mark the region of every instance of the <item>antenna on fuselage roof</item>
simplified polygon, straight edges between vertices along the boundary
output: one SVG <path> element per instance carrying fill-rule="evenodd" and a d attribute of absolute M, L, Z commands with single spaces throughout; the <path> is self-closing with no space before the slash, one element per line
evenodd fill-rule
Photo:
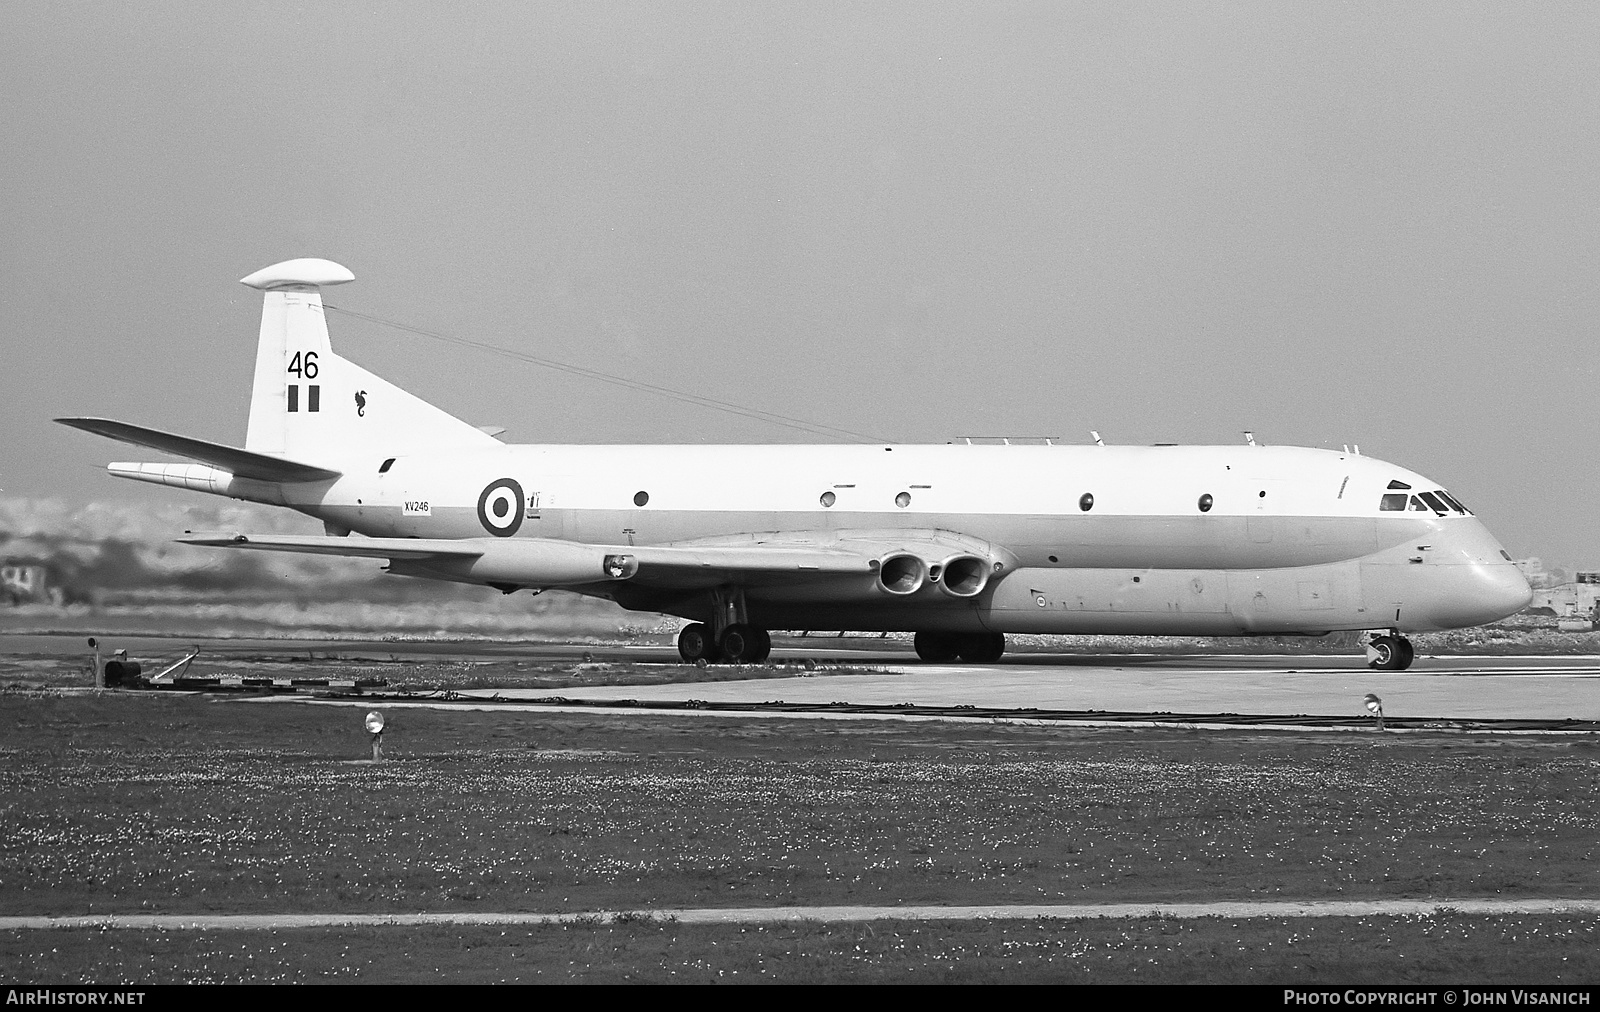
<path fill-rule="evenodd" d="M 1257 444 L 1254 437 L 1253 431 L 1249 430 L 1243 430 L 1243 432 L 1247 445 L 1252 446 L 1256 446 Z"/>
<path fill-rule="evenodd" d="M 1092 430 L 1090 432 L 1096 446 L 1101 446 L 1105 445 L 1098 431 Z"/>

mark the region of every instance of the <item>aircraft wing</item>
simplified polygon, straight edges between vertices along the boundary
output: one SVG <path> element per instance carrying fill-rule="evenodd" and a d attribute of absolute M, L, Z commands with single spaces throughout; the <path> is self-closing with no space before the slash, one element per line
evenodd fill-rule
<path fill-rule="evenodd" d="M 502 539 L 498 538 L 436 539 L 231 534 L 190 536 L 178 539 L 182 543 L 214 547 L 389 559 L 394 573 L 533 587 L 574 586 L 624 580 L 659 589 L 693 589 L 731 582 L 751 584 L 829 575 L 868 575 L 876 570 L 877 560 L 854 550 L 787 546 L 651 546 L 595 545 L 546 539 Z"/>
<path fill-rule="evenodd" d="M 646 546 L 610 549 L 632 554 L 639 560 L 639 569 L 631 582 L 660 589 L 693 589 L 730 583 L 756 585 L 794 582 L 812 577 L 869 575 L 877 569 L 877 560 L 851 551 L 823 548 L 698 546 L 689 547 Z"/>
<path fill-rule="evenodd" d="M 256 535 L 233 534 L 229 535 L 200 535 L 176 539 L 182 543 L 203 546 L 313 554 L 408 560 L 452 558 L 477 558 L 493 546 L 491 539 L 439 539 Z"/>
<path fill-rule="evenodd" d="M 310 482 L 340 478 L 341 472 L 194 438 L 108 419 L 89 417 L 55 418 L 59 423 L 123 442 L 155 449 L 224 469 L 239 477 L 275 482 Z"/>

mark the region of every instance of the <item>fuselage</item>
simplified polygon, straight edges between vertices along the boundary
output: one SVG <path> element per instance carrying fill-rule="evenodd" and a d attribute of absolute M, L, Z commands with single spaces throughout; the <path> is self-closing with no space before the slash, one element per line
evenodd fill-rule
<path fill-rule="evenodd" d="M 311 258 L 278 263 L 242 279 L 264 295 L 245 446 L 238 448 L 107 419 L 66 418 L 64 424 L 195 460 L 197 464 L 112 463 L 113 475 L 294 508 L 325 522 L 326 536 L 186 538 L 212 547 L 381 557 L 396 574 L 483 584 L 505 591 L 562 588 L 697 620 L 679 634 L 682 659 L 760 659 L 770 647 L 770 628 L 919 631 L 918 654 L 994 660 L 1004 651 L 1004 632 L 1131 632 L 1161 634 L 1318 633 L 1342 629 L 1390 630 L 1372 643 L 1404 668 L 1411 651 L 1392 634 L 1482 624 L 1522 609 L 1532 593 L 1505 551 L 1462 505 L 1421 474 L 1357 454 L 1291 447 L 1235 446 L 866 445 L 582 446 L 507 445 L 333 351 L 320 290 L 354 279 L 339 263 Z"/>
<path fill-rule="evenodd" d="M 373 536 L 431 538 L 516 537 L 623 546 L 754 543 L 800 536 L 816 543 L 852 532 L 945 532 L 989 547 L 998 572 L 978 598 L 834 599 L 789 591 L 750 593 L 751 612 L 773 628 L 972 629 L 1017 632 L 1306 633 L 1373 628 L 1419 631 L 1480 624 L 1520 610 L 1532 594 L 1508 555 L 1475 517 L 1423 475 L 1373 458 L 1315 448 L 1250 446 L 954 445 L 518 446 L 387 455 L 381 448 L 338 461 L 345 474 L 335 482 L 282 486 L 283 503 L 342 528 Z M 704 605 L 694 600 L 606 585 L 595 590 L 626 605 L 700 618 Z"/>

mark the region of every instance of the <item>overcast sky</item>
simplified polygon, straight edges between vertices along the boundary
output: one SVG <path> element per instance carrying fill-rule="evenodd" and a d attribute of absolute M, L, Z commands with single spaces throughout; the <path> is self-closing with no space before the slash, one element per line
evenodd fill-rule
<path fill-rule="evenodd" d="M 1600 12 L 1595 4 L 777 4 L 63 4 L 0 0 L 0 427 L 0 484 L 6 495 L 142 503 L 196 495 L 108 479 L 99 468 L 139 452 L 49 423 L 58 414 L 98 414 L 239 444 L 244 434 L 260 297 L 235 279 L 281 259 L 315 255 L 340 261 L 358 277 L 327 300 L 365 314 L 898 441 L 931 442 L 971 433 L 1102 435 L 1110 442 L 1235 442 L 1246 428 L 1268 443 L 1361 448 L 1434 477 L 1472 505 L 1515 554 L 1599 566 L 1595 327 L 1600 308 Z M 502 424 L 515 442 L 809 442 L 804 432 L 613 387 L 332 313 L 336 350 L 476 424 Z"/>

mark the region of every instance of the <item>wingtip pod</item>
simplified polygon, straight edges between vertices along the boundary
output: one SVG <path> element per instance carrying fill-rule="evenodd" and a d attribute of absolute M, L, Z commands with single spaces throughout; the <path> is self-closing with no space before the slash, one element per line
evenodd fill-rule
<path fill-rule="evenodd" d="M 281 262 L 265 268 L 240 279 L 242 284 L 262 291 L 299 286 L 315 287 L 335 285 L 353 281 L 354 274 L 342 265 L 321 258 L 301 258 Z"/>

